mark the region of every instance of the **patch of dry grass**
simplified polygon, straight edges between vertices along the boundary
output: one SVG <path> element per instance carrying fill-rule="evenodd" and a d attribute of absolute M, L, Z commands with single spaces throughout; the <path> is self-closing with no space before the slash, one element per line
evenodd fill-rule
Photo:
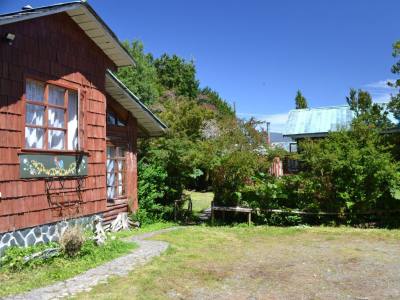
<path fill-rule="evenodd" d="M 296 228 L 252 227 L 245 228 L 209 227 L 191 227 L 161 235 L 157 238 L 170 242 L 171 246 L 165 254 L 126 277 L 112 279 L 109 283 L 98 286 L 92 292 L 80 295 L 76 298 L 83 299 L 244 299 L 250 298 L 261 299 L 323 299 L 366 298 L 371 299 L 400 298 L 400 230 L 367 230 L 347 228 Z"/>

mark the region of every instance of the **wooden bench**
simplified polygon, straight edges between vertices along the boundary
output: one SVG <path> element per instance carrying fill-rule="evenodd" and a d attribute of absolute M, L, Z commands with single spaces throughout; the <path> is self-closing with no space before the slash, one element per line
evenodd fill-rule
<path fill-rule="evenodd" d="M 237 207 L 230 207 L 214 206 L 212 203 L 211 210 L 211 223 L 212 227 L 214 225 L 215 217 L 215 211 L 230 212 L 247 213 L 248 215 L 248 225 L 251 225 L 251 216 L 252 210 L 251 208 Z"/>

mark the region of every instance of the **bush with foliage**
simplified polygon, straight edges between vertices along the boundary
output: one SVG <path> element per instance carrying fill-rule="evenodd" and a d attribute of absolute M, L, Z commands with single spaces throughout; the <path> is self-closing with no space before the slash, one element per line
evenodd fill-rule
<path fill-rule="evenodd" d="M 167 182 L 168 175 L 166 170 L 162 166 L 155 163 L 148 162 L 147 158 L 144 158 L 139 161 L 138 168 L 139 176 L 138 187 L 139 209 L 133 217 L 134 221 L 138 221 L 142 224 L 154 223 L 160 220 L 165 215 L 166 211 L 165 206 L 162 205 L 163 202 L 168 189 Z"/>
<path fill-rule="evenodd" d="M 400 207 L 400 180 L 400 165 L 393 158 L 390 152 L 391 148 L 385 141 L 383 136 L 376 130 L 363 124 L 354 124 L 352 130 L 332 133 L 325 139 L 318 141 L 309 141 L 301 144 L 303 164 L 306 168 L 306 175 L 317 184 L 314 196 L 318 202 L 321 210 L 339 212 L 356 213 L 377 210 L 386 210 Z"/>
<path fill-rule="evenodd" d="M 67 255 L 67 256 L 72 257 L 76 256 L 80 251 L 85 241 L 85 238 L 84 233 L 81 227 L 77 226 L 71 226 L 66 228 L 66 229 L 62 234 L 59 240 L 60 247 L 62 252 Z"/>
<path fill-rule="evenodd" d="M 400 207 L 400 163 L 393 158 L 392 147 L 380 129 L 369 122 L 363 117 L 354 121 L 351 130 L 330 133 L 326 138 L 317 140 L 304 140 L 299 144 L 302 170 L 299 174 L 275 178 L 261 173 L 253 177 L 251 181 L 239 187 L 237 195 L 241 197 L 242 203 L 261 210 L 275 209 L 288 210 L 287 214 L 274 214 L 270 213 L 262 214 L 260 220 L 271 224 L 292 225 L 304 222 L 311 223 L 332 221 L 336 222 L 353 223 L 368 221 L 377 222 L 383 225 L 392 222 L 388 214 L 379 215 L 380 212 L 398 211 Z M 292 210 L 299 210 L 309 212 L 326 212 L 336 214 L 331 216 L 298 216 L 288 213 Z"/>
<path fill-rule="evenodd" d="M 211 169 L 213 190 L 215 195 L 215 203 L 222 205 L 243 205 L 240 190 L 247 184 L 252 182 L 252 178 L 262 173 L 267 173 L 272 161 L 267 154 L 269 150 L 265 142 L 264 137 L 256 128 L 260 123 L 252 119 L 246 122 L 241 120 L 233 119 L 229 119 L 221 127 L 221 134 L 214 140 L 213 164 Z"/>

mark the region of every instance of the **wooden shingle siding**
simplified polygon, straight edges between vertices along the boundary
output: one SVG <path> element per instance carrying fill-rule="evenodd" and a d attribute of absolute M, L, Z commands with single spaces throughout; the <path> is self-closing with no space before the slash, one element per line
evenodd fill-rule
<path fill-rule="evenodd" d="M 107 211 L 106 192 L 106 121 L 105 70 L 110 69 L 115 71 L 115 65 L 82 30 L 65 13 L 53 15 L 6 25 L 0 27 L 0 37 L 9 32 L 17 35 L 12 45 L 2 42 L 0 46 L 0 189 L 1 193 L 0 204 L 0 233 L 62 220 L 66 218 L 83 216 Z M 24 147 L 24 136 L 25 124 L 23 96 L 26 78 L 33 78 L 44 81 L 50 81 L 71 86 L 79 90 L 80 97 L 79 126 L 79 140 L 82 150 L 88 154 L 88 175 L 83 181 L 81 190 L 82 204 L 72 201 L 78 198 L 77 192 L 73 190 L 77 180 L 67 180 L 64 187 L 66 191 L 64 197 L 50 194 L 51 202 L 47 193 L 45 181 L 40 179 L 20 180 L 18 155 Z M 57 201 L 61 201 L 74 203 L 61 208 L 57 205 Z M 58 187 L 56 181 L 52 187 Z"/>

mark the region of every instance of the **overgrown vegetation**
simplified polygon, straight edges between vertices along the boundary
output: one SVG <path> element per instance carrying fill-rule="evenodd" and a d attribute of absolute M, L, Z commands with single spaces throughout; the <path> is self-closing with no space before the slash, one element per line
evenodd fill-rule
<path fill-rule="evenodd" d="M 399 166 L 396 159 L 400 158 L 399 144 L 396 135 L 386 133 L 392 126 L 388 112 L 400 117 L 400 95 L 394 95 L 388 105 L 374 104 L 368 92 L 352 89 L 346 100 L 356 117 L 350 129 L 330 133 L 326 139 L 301 141 L 299 146 L 300 152 L 292 158 L 299 160 L 301 168 L 300 174 L 275 178 L 268 174 L 273 158 L 287 156 L 282 150 L 272 149 L 268 146 L 266 134 L 260 130 L 262 124 L 253 119 L 246 121 L 237 118 L 231 106 L 219 96 L 217 92 L 209 87 L 200 88 L 200 83 L 196 77 L 196 67 L 193 61 L 188 61 L 175 55 L 165 54 L 158 58 L 145 53 L 140 42 L 125 45 L 137 61 L 137 68 L 124 68 L 119 71 L 120 78 L 151 107 L 169 127 L 167 135 L 161 138 L 142 141 L 140 145 L 139 178 L 139 212 L 133 217 L 146 224 L 172 218 L 174 201 L 181 198 L 184 189 L 205 190 L 212 188 L 215 203 L 222 205 L 241 205 L 259 209 L 260 213 L 254 220 L 271 224 L 292 225 L 303 223 L 342 223 L 349 224 L 364 223 L 395 226 L 397 216 L 389 213 L 400 209 Z M 305 108 L 309 105 L 299 90 L 296 96 L 296 108 Z M 321 216 L 290 215 L 291 210 L 329 214 Z M 394 44 L 394 58 L 400 54 L 400 42 Z M 400 74 L 399 61 L 391 68 L 394 74 Z M 270 213 L 271 208 L 289 212 L 282 214 Z M 400 80 L 390 83 L 400 89 Z"/>
<path fill-rule="evenodd" d="M 269 165 L 265 155 L 267 149 L 265 136 L 255 128 L 260 124 L 252 120 L 247 122 L 237 119 L 232 108 L 216 91 L 209 87 L 201 88 L 196 75 L 196 68 L 193 61 L 188 61 L 178 56 L 165 54 L 158 58 L 143 52 L 143 45 L 139 42 L 124 44 L 136 60 L 138 66 L 122 68 L 118 74 L 122 81 L 147 104 L 151 107 L 168 126 L 167 136 L 152 140 L 143 140 L 139 146 L 139 209 L 134 218 L 146 224 L 172 218 L 174 201 L 182 197 L 183 190 L 187 188 L 203 190 L 213 186 L 216 196 L 216 201 L 223 203 L 235 202 L 237 189 L 244 183 L 245 179 L 260 170 L 266 172 Z"/>

